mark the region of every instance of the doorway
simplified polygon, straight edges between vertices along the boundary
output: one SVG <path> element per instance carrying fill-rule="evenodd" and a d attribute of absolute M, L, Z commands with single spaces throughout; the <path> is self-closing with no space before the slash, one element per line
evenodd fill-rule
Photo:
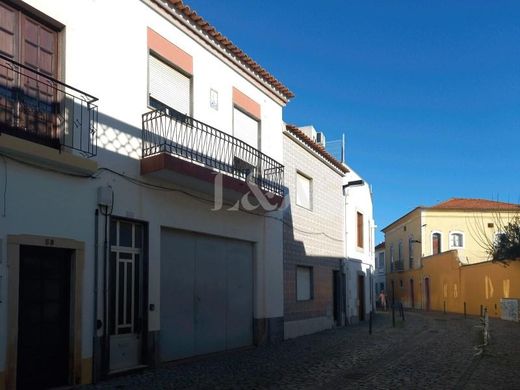
<path fill-rule="evenodd" d="M 425 297 L 426 303 L 425 301 L 426 310 L 429 311 L 430 311 L 430 305 L 431 307 L 430 298 L 430 280 L 429 278 L 425 278 Z"/>
<path fill-rule="evenodd" d="M 72 250 L 57 248 L 24 245 L 20 247 L 19 296 L 17 364 L 17 389 L 32 389 L 62 386 L 70 384 L 69 362 L 70 346 L 70 328 L 71 318 L 70 313 L 71 299 L 71 262 Z"/>
<path fill-rule="evenodd" d="M 414 287 L 414 280 L 412 279 L 410 279 L 410 289 L 411 307 L 412 309 L 415 308 L 415 304 Z"/>
<path fill-rule="evenodd" d="M 341 310 L 341 291 L 340 287 L 341 283 L 340 276 L 340 271 L 333 271 L 333 316 L 334 322 L 336 326 L 341 326 L 341 314 L 340 316 Z"/>
<path fill-rule="evenodd" d="M 365 319 L 365 276 L 363 275 L 358 275 L 358 317 L 360 321 L 364 321 Z"/>
<path fill-rule="evenodd" d="M 143 336 L 144 326 L 144 294 L 145 288 L 143 275 L 144 271 L 144 224 L 124 219 L 112 218 L 110 224 L 110 254 L 108 274 L 109 280 L 109 310 L 108 314 L 109 340 L 109 373 L 139 367 L 142 363 Z"/>

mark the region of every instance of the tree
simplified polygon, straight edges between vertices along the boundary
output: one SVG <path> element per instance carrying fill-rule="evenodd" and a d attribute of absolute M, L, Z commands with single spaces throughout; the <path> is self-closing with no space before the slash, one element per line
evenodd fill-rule
<path fill-rule="evenodd" d="M 513 260 L 520 260 L 520 216 L 515 216 L 514 218 L 502 227 L 500 232 L 496 235 L 495 239 L 488 248 L 488 253 L 491 257 L 493 261 L 507 262 Z"/>

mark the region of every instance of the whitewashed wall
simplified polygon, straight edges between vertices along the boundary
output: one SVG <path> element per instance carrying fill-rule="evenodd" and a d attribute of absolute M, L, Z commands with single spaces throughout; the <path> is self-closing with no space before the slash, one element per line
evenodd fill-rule
<path fill-rule="evenodd" d="M 375 225 L 373 217 L 373 209 L 370 185 L 365 180 L 363 185 L 349 186 L 344 189 L 345 199 L 345 255 L 348 267 L 347 272 L 347 290 L 346 294 L 347 302 L 347 315 L 349 319 L 358 316 L 357 301 L 358 297 L 357 288 L 357 276 L 360 271 L 365 274 L 365 312 L 369 313 L 374 297 L 372 284 L 373 278 L 371 279 L 370 275 L 374 270 L 374 233 Z M 363 248 L 359 248 L 357 244 L 357 212 L 363 213 L 364 219 L 364 235 L 363 233 L 364 243 Z M 349 167 L 350 172 L 346 174 L 343 184 L 345 185 L 349 182 L 364 179 Z"/>
<path fill-rule="evenodd" d="M 152 28 L 193 57 L 193 117 L 229 133 L 232 128 L 232 86 L 236 87 L 261 105 L 262 151 L 279 162 L 283 161 L 282 127 L 282 107 L 261 90 L 141 1 L 105 0 L 26 0 L 28 4 L 65 25 L 65 82 L 99 98 L 98 154 L 95 158 L 100 167 L 109 167 L 127 175 L 139 178 L 139 159 L 141 155 L 141 115 L 147 111 L 147 26 Z M 104 184 L 112 186 L 115 196 L 114 215 L 125 216 L 149 222 L 149 301 L 158 308 L 149 314 L 149 330 L 160 330 L 159 316 L 160 228 L 165 226 L 230 237 L 255 242 L 257 265 L 255 284 L 255 318 L 283 317 L 283 293 L 282 226 L 280 222 L 237 212 L 211 212 L 211 206 L 177 193 L 155 191 L 139 187 L 109 173 L 103 173 L 96 179 L 79 179 L 28 167 L 7 160 L 8 185 L 6 199 L 6 217 L 0 216 L 0 239 L 4 240 L 1 257 L 6 257 L 6 234 L 29 234 L 64 237 L 84 241 L 86 246 L 86 261 L 82 312 L 84 321 L 82 354 L 84 358 L 92 356 L 93 306 L 94 213 L 97 206 L 96 189 Z M 0 312 L 0 371 L 5 367 L 7 270 L 5 261 L 0 264 L 2 278 Z M 210 87 L 219 92 L 219 111 L 210 108 L 209 96 Z M 3 177 L 3 167 L 0 159 L 0 182 Z M 101 313 L 101 296 L 98 307 Z"/>

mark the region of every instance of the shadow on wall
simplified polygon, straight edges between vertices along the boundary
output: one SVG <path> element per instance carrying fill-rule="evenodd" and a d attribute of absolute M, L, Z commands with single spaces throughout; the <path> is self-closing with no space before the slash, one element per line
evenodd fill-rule
<path fill-rule="evenodd" d="M 319 224 L 307 223 L 303 226 L 294 226 L 293 209 L 292 201 L 284 211 L 284 227 L 283 231 L 284 243 L 284 318 L 286 322 L 321 318 L 330 321 L 330 326 L 344 324 L 344 301 L 345 281 L 341 274 L 341 265 L 342 257 L 319 256 L 309 255 L 306 246 L 313 248 L 313 252 L 325 250 L 331 238 L 319 232 Z M 301 236 L 305 237 L 305 242 L 295 238 L 295 231 Z M 287 189 L 286 199 L 291 199 L 291 195 Z"/>
<path fill-rule="evenodd" d="M 514 261 L 506 265 L 500 263 L 486 262 L 464 265 L 459 260 L 457 250 L 452 250 L 436 255 L 423 258 L 423 265 L 421 269 L 388 275 L 389 283 L 394 282 L 396 297 L 404 306 L 419 309 L 464 313 L 475 315 L 481 315 L 481 308 L 487 308 L 490 316 L 501 316 L 500 302 L 501 298 L 520 298 L 520 262 Z"/>

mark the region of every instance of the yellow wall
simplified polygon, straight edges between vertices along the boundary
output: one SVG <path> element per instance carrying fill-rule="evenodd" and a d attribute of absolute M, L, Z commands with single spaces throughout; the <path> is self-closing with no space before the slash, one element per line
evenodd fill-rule
<path fill-rule="evenodd" d="M 416 209 L 401 221 L 385 231 L 385 263 L 387 273 L 390 272 L 391 258 L 391 251 L 393 245 L 393 251 L 394 261 L 398 262 L 398 250 L 399 242 L 402 241 L 402 259 L 405 270 L 409 269 L 409 238 L 411 237 L 415 240 L 421 241 L 421 209 Z M 412 254 L 414 258 L 414 269 L 420 265 L 421 245 L 417 243 L 412 244 L 413 250 Z"/>
<path fill-rule="evenodd" d="M 503 226 L 509 222 L 517 213 L 502 211 L 498 212 L 492 211 L 477 211 L 439 210 L 424 208 L 418 208 L 385 229 L 385 257 L 387 265 L 387 273 L 390 272 L 391 250 L 393 245 L 394 261 L 398 262 L 398 250 L 399 242 L 402 241 L 402 257 L 404 270 L 409 270 L 409 237 L 421 242 L 412 244 L 414 263 L 414 268 L 421 268 L 421 257 L 433 255 L 432 240 L 432 233 L 437 232 L 441 233 L 441 251 L 445 252 L 454 249 L 450 245 L 450 233 L 458 232 L 463 234 L 463 247 L 457 249 L 459 258 L 462 264 L 473 264 L 490 260 L 486 250 L 492 242 L 496 233 L 502 230 Z"/>
<path fill-rule="evenodd" d="M 414 308 L 421 309 L 426 309 L 426 296 L 425 279 L 428 278 L 430 282 L 430 310 L 443 311 L 446 304 L 446 311 L 464 313 L 464 302 L 466 302 L 466 309 L 468 314 L 479 315 L 481 305 L 488 308 L 490 316 L 500 316 L 500 298 L 520 298 L 520 262 L 511 262 L 507 267 L 499 263 L 486 262 L 468 265 L 461 264 L 458 259 L 457 251 L 453 250 L 434 256 L 423 258 L 423 268 L 396 273 L 388 274 L 388 296 L 391 301 L 391 282 L 394 282 L 395 300 L 403 303 L 404 307 L 411 307 L 412 297 L 410 286 L 410 279 L 414 279 Z M 403 281 L 403 288 L 399 286 Z"/>
<path fill-rule="evenodd" d="M 475 211 L 437 210 L 427 209 L 423 211 L 422 223 L 426 225 L 423 229 L 422 246 L 423 256 L 429 256 L 433 254 L 432 249 L 432 233 L 436 231 L 442 233 L 441 243 L 442 251 L 447 251 L 453 249 L 450 245 L 449 237 L 451 232 L 460 232 L 464 234 L 464 248 L 458 249 L 460 261 L 464 264 L 473 264 L 488 260 L 489 256 L 486 252 L 486 244 L 492 243 L 495 233 L 499 232 L 503 226 L 509 222 L 514 213 L 486 211 Z M 491 223 L 494 227 L 487 227 Z"/>

